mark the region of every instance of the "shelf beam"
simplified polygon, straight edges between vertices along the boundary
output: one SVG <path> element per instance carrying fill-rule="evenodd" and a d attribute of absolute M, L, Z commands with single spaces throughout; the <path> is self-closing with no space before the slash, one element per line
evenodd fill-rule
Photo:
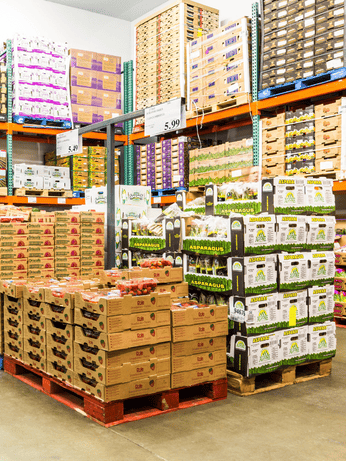
<path fill-rule="evenodd" d="M 85 205 L 85 199 L 83 198 L 46 197 L 34 196 L 0 196 L 0 203 L 4 204 L 13 205 L 29 205 L 34 206 L 38 205 L 57 206 L 62 206 Z M 34 197 L 37 200 L 34 202 L 29 202 L 29 198 L 31 201 Z"/>

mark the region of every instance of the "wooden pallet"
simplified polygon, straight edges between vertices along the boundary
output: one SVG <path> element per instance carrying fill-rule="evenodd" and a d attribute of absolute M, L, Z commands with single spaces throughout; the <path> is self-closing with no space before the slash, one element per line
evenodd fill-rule
<path fill-rule="evenodd" d="M 308 362 L 298 365 L 290 366 L 268 373 L 249 378 L 246 378 L 239 374 L 229 370 L 227 372 L 228 378 L 228 392 L 240 396 L 246 396 L 253 395 L 273 390 L 282 388 L 286 386 L 308 381 L 319 378 L 325 377 L 331 375 L 332 359 L 327 359 L 327 360 Z"/>
<path fill-rule="evenodd" d="M 228 101 L 220 102 L 216 104 L 208 106 L 202 108 L 198 108 L 193 110 L 187 111 L 186 115 L 187 119 L 195 118 L 209 113 L 216 112 L 234 107 L 240 106 L 245 104 L 249 104 L 251 101 L 249 94 L 245 94 L 240 96 L 234 96 L 230 99 Z"/>
<path fill-rule="evenodd" d="M 346 317 L 344 316 L 334 316 L 334 320 L 336 324 L 337 327 L 342 328 L 346 328 Z"/>
<path fill-rule="evenodd" d="M 227 399 L 227 379 L 225 378 L 190 387 L 169 390 L 158 393 L 120 401 L 104 402 L 72 386 L 5 354 L 4 359 L 4 370 L 12 376 L 91 419 L 105 427 L 110 427 L 124 423 L 143 419 L 220 400 Z"/>
<path fill-rule="evenodd" d="M 27 196 L 44 197 L 60 197 L 71 198 L 72 196 L 72 190 L 58 190 L 52 189 L 54 190 L 46 189 L 32 189 L 18 188 L 20 189 L 15 189 L 14 194 L 15 196 L 19 196 L 23 197 Z"/>
<path fill-rule="evenodd" d="M 0 196 L 7 196 L 8 192 L 8 191 L 7 187 L 0 187 Z"/>

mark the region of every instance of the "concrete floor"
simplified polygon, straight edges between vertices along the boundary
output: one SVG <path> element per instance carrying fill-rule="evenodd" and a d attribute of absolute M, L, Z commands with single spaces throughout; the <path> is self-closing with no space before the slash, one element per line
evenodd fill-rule
<path fill-rule="evenodd" d="M 261 461 L 281 460 L 292 461 L 346 460 L 346 329 L 337 328 L 337 355 L 333 362 L 332 376 L 245 398 L 229 395 L 227 400 L 197 407 L 106 429 L 8 375 L 0 371 L 0 461 L 79 461 L 129 460 L 134 461 L 217 461 L 242 459 Z"/>

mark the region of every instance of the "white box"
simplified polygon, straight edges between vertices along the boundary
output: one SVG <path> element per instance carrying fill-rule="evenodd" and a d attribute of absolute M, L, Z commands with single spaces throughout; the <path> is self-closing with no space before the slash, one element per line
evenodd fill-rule
<path fill-rule="evenodd" d="M 48 177 L 44 177 L 44 189 L 63 190 L 67 190 L 71 189 L 70 179 L 66 178 L 62 179 L 56 179 Z"/>
<path fill-rule="evenodd" d="M 321 323 L 328 320 L 332 320 L 334 315 L 334 285 L 328 285 L 324 286 L 315 286 L 308 289 L 308 300 L 309 320 L 309 324 L 314 323 Z"/>
<path fill-rule="evenodd" d="M 301 327 L 288 329 L 278 332 L 279 335 L 281 335 L 280 341 L 281 347 L 280 346 L 281 352 L 282 365 L 288 366 L 306 362 L 309 358 L 308 337 L 308 326 L 303 326 Z"/>
<path fill-rule="evenodd" d="M 143 186 L 135 185 L 137 186 L 119 185 L 115 185 L 115 198 L 116 202 L 122 205 L 129 205 L 142 206 L 151 207 L 151 188 L 148 186 Z"/>
<path fill-rule="evenodd" d="M 51 166 L 46 168 L 48 168 L 48 174 L 51 178 L 58 179 L 62 178 L 60 179 L 70 178 L 70 169 L 67 167 L 57 167 Z"/>
<path fill-rule="evenodd" d="M 311 251 L 311 275 L 312 285 L 318 285 L 332 284 L 334 280 L 335 269 L 334 265 L 335 261 L 334 251 L 327 251 L 323 252 L 317 251 Z"/>
<path fill-rule="evenodd" d="M 280 311 L 281 321 L 281 328 L 291 328 L 295 327 L 304 326 L 308 321 L 307 291 L 308 290 L 301 290 L 284 293 L 278 293 L 278 303 Z"/>
<path fill-rule="evenodd" d="M 285 253 L 278 255 L 278 259 L 279 265 L 278 269 L 279 287 L 280 291 L 285 291 L 306 288 L 311 284 L 311 257 L 310 253 L 301 253 L 287 254 Z"/>
<path fill-rule="evenodd" d="M 43 177 L 36 176 L 32 177 L 33 176 L 19 175 L 15 175 L 13 178 L 13 187 L 15 188 L 38 189 L 43 189 Z"/>
<path fill-rule="evenodd" d="M 120 227 L 122 223 L 122 219 L 130 218 L 135 219 L 139 219 L 147 216 L 147 207 L 145 206 L 138 206 L 122 205 L 116 204 L 115 207 L 115 227 Z"/>
<path fill-rule="evenodd" d="M 333 322 L 327 322 L 320 324 L 310 325 L 308 329 L 309 333 L 309 356 L 310 360 L 321 360 L 329 358 L 334 356 L 336 352 L 336 324 Z"/>
<path fill-rule="evenodd" d="M 333 180 L 324 178 L 316 179 L 318 178 L 312 178 L 310 179 L 305 179 L 306 183 L 305 189 L 306 191 L 305 199 L 306 201 L 306 210 L 322 214 L 329 213 L 335 210 L 335 197 L 333 193 Z"/>
<path fill-rule="evenodd" d="M 307 228 L 308 228 L 307 236 L 306 249 L 325 250 L 331 250 L 334 248 L 335 232 L 335 225 L 336 221 L 334 216 L 325 216 L 321 217 L 315 216 L 306 217 Z"/>
<path fill-rule="evenodd" d="M 274 207 L 275 213 L 281 213 L 288 214 L 301 213 L 305 211 L 305 178 L 292 178 L 288 179 L 284 177 L 275 177 L 274 180 Z"/>
<path fill-rule="evenodd" d="M 31 177 L 36 176 L 39 174 L 38 167 L 37 165 L 32 165 L 23 163 L 21 164 L 15 164 L 13 167 L 13 172 L 14 176 L 20 175 L 24 175 L 28 177 Z"/>
<path fill-rule="evenodd" d="M 282 251 L 288 252 L 303 251 L 306 246 L 307 231 L 306 233 L 306 216 L 295 216 L 291 215 L 285 216 L 280 216 L 276 216 L 277 226 L 277 240 L 276 244 L 277 250 Z"/>

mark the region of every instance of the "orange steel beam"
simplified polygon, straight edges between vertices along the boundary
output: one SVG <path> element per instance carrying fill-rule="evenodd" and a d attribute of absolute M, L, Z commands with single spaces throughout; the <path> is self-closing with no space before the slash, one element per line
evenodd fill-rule
<path fill-rule="evenodd" d="M 334 181 L 333 186 L 333 192 L 346 193 L 346 181 Z"/>
<path fill-rule="evenodd" d="M 160 205 L 175 203 L 176 201 L 176 196 L 174 195 L 170 196 L 152 197 L 151 199 L 151 203 L 154 204 L 162 204 Z M 160 201 L 158 200 L 159 198 L 160 200 Z M 156 202 L 155 200 L 156 198 Z"/>
<path fill-rule="evenodd" d="M 323 95 L 330 94 L 340 91 L 346 90 L 346 78 L 338 80 L 292 92 L 281 95 L 258 101 L 253 104 L 259 111 L 283 105 L 289 104 L 306 99 L 312 98 Z"/>

